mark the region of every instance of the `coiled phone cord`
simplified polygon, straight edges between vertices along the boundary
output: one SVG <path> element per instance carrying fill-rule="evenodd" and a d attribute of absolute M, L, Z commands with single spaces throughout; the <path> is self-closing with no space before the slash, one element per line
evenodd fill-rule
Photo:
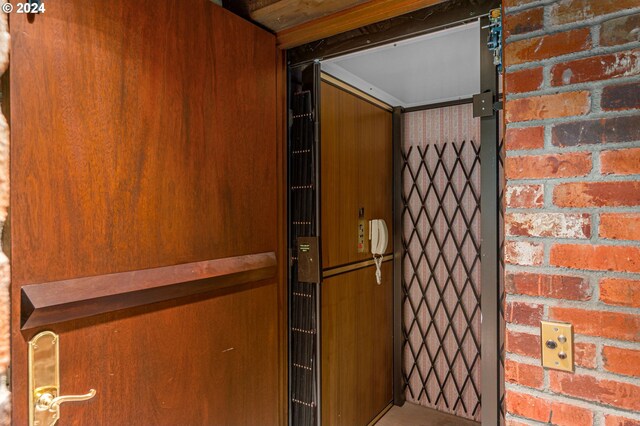
<path fill-rule="evenodd" d="M 382 285 L 381 268 L 383 260 L 383 255 L 378 255 L 374 254 L 373 257 L 374 262 L 376 267 L 376 280 L 378 285 Z"/>

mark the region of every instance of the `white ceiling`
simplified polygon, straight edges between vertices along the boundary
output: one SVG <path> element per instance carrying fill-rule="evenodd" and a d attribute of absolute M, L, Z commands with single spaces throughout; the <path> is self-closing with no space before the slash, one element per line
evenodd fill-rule
<path fill-rule="evenodd" d="M 410 39 L 331 59 L 322 62 L 322 70 L 393 106 L 411 107 L 468 98 L 480 91 L 480 30 L 478 21 L 472 23 Z"/>

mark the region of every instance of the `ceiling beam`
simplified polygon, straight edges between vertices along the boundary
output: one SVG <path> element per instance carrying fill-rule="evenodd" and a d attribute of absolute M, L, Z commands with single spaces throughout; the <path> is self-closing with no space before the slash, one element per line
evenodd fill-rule
<path fill-rule="evenodd" d="M 287 49 L 368 25 L 408 13 L 440 3 L 446 0 L 371 0 L 365 3 L 280 31 L 276 33 L 278 45 L 281 49 Z"/>
<path fill-rule="evenodd" d="M 299 25 L 305 22 L 311 21 L 357 5 L 365 2 L 369 0 L 279 0 L 253 11 L 249 14 L 251 19 L 276 32 Z"/>

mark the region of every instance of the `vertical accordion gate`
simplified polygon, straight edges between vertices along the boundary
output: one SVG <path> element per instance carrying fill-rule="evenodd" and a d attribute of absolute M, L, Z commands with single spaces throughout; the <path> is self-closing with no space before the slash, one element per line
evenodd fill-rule
<path fill-rule="evenodd" d="M 471 120 L 470 105 L 448 108 L 442 115 L 460 117 L 472 139 L 458 141 L 426 140 L 428 131 L 422 140 L 409 140 L 402 146 L 402 281 L 403 376 L 406 400 L 466 418 L 480 420 L 480 376 L 481 327 L 480 282 L 480 165 L 479 122 Z M 441 119 L 441 114 L 410 113 L 423 115 L 416 120 Z"/>
<path fill-rule="evenodd" d="M 505 335 L 503 246 L 504 242 L 504 144 L 501 137 L 502 123 L 498 76 L 491 52 L 486 47 L 490 29 L 488 17 L 480 19 L 481 71 L 480 94 L 493 93 L 492 108 L 488 111 L 479 104 L 483 96 L 479 95 L 477 108 L 463 105 L 442 109 L 431 129 L 427 129 L 427 117 L 422 117 L 419 132 L 407 125 L 407 119 L 412 113 L 403 114 L 403 132 L 396 139 L 396 222 L 403 227 L 396 239 L 401 244 L 395 285 L 400 294 L 396 309 L 401 311 L 394 327 L 401 336 L 400 365 L 394 368 L 401 380 L 395 386 L 403 387 L 406 400 L 490 425 L 504 425 L 504 355 Z"/>
<path fill-rule="evenodd" d="M 405 400 L 479 422 L 482 418 L 481 355 L 491 352 L 496 361 L 498 424 L 504 424 L 504 293 L 502 248 L 504 243 L 503 230 L 503 142 L 482 139 L 480 120 L 472 118 L 472 106 L 468 104 L 403 114 L 403 139 L 400 143 L 398 169 L 402 181 L 398 188 L 401 250 L 399 263 L 402 271 L 396 283 L 401 289 L 402 383 Z M 496 311 L 485 315 L 496 315 L 498 342 L 482 339 L 482 270 L 482 223 L 491 223 L 489 231 L 498 234 L 497 263 L 484 266 L 496 271 L 497 279 L 485 284 L 496 286 Z M 492 172 L 497 175 L 497 215 L 493 220 L 481 219 L 481 189 L 483 185 L 480 139 L 485 143 L 495 143 L 497 169 Z"/>

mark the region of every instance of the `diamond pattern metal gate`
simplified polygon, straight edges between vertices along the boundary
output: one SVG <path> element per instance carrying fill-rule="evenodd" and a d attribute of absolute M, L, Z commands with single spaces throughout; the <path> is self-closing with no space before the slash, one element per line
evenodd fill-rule
<path fill-rule="evenodd" d="M 403 370 L 406 399 L 469 419 L 480 420 L 480 227 L 480 143 L 471 140 L 467 141 L 415 145 L 403 148 L 403 183 L 402 288 L 404 353 Z"/>

